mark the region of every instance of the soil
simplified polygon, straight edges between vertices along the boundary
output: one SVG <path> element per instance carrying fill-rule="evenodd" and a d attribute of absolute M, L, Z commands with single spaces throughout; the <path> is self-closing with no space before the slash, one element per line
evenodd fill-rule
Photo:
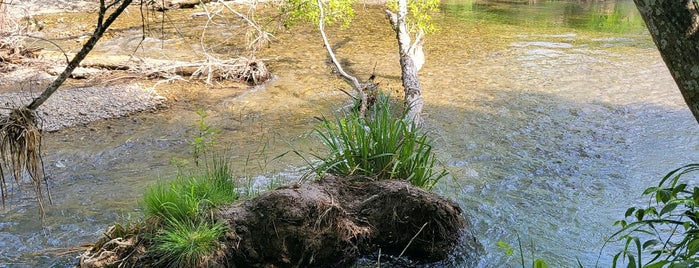
<path fill-rule="evenodd" d="M 350 181 L 346 178 L 328 176 L 316 182 L 279 188 L 247 201 L 221 208 L 218 214 L 219 221 L 228 223 L 230 230 L 218 255 L 212 257 L 220 264 L 224 264 L 228 267 L 341 267 L 351 265 L 360 257 L 380 252 L 385 260 L 403 260 L 396 266 L 403 266 L 407 263 L 431 263 L 447 259 L 457 246 L 474 250 L 479 247 L 470 230 L 470 223 L 465 219 L 459 206 L 453 202 L 399 180 L 367 181 Z M 81 267 L 151 266 L 154 260 L 148 258 L 144 244 L 133 237 L 110 239 L 102 238 L 94 248 L 81 255 Z"/>
<path fill-rule="evenodd" d="M 470 224 L 464 219 L 460 207 L 455 203 L 400 180 L 352 182 L 347 179 L 329 176 L 315 183 L 297 185 L 272 191 L 242 204 L 222 209 L 221 218 L 227 221 L 234 230 L 229 234 L 227 244 L 235 264 L 241 267 L 294 266 L 342 266 L 355 261 L 358 257 L 381 249 L 382 254 L 406 257 L 423 262 L 432 262 L 446 259 L 455 247 L 465 241 L 476 241 L 470 234 Z"/>

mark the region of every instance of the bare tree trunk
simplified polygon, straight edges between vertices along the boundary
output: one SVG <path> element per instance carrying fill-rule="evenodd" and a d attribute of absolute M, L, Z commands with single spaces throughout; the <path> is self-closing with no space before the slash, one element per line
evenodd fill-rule
<path fill-rule="evenodd" d="M 655 43 L 658 48 L 663 59 L 670 71 L 684 98 L 695 118 L 699 123 L 699 14 L 696 3 L 692 0 L 634 0 L 634 1 L 652 36 Z"/>
<path fill-rule="evenodd" d="M 399 46 L 399 51 L 401 70 L 401 77 L 405 95 L 405 105 L 409 108 L 406 118 L 417 125 L 421 123 L 420 115 L 423 105 L 423 100 L 421 94 L 421 88 L 417 73 L 419 69 L 415 62 L 411 52 L 415 53 L 423 50 L 420 48 L 419 39 L 413 46 L 405 19 L 407 15 L 407 0 L 398 0 L 398 13 L 396 14 L 387 10 L 386 12 L 396 34 Z"/>

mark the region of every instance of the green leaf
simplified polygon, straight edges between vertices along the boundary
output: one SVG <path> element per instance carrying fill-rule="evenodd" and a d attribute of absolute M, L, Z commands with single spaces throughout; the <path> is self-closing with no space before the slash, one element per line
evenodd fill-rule
<path fill-rule="evenodd" d="M 628 258 L 629 262 L 627 266 L 627 268 L 636 268 L 636 264 L 635 259 L 633 256 L 634 255 L 628 255 Z"/>
<path fill-rule="evenodd" d="M 498 241 L 497 244 L 498 247 L 505 251 L 506 256 L 510 257 L 513 253 L 513 249 L 510 245 L 503 241 Z"/>
<path fill-rule="evenodd" d="M 670 191 L 666 189 L 663 189 L 656 192 L 656 201 L 664 203 L 667 203 L 672 197 L 671 193 Z"/>
<path fill-rule="evenodd" d="M 635 214 L 636 218 L 638 221 L 642 221 L 645 214 L 645 210 L 640 209 L 642 210 L 637 210 Z"/>
<path fill-rule="evenodd" d="M 533 268 L 547 268 L 547 266 L 544 260 L 540 259 L 536 259 L 533 263 Z"/>
<path fill-rule="evenodd" d="M 643 267 L 645 268 L 661 268 L 665 266 L 665 265 L 669 263 L 670 262 L 666 260 L 662 260 L 655 263 L 649 264 L 647 264 Z"/>
<path fill-rule="evenodd" d="M 696 239 L 693 239 L 687 243 L 687 247 L 688 253 L 686 254 L 691 256 L 694 255 L 698 252 L 699 252 L 699 239 L 695 238 Z"/>
<path fill-rule="evenodd" d="M 644 250 L 654 246 L 660 243 L 659 242 L 659 241 L 654 239 L 653 240 L 649 240 L 643 243 L 643 248 Z"/>
<path fill-rule="evenodd" d="M 661 213 L 660 211 L 660 216 L 664 215 L 665 214 L 673 211 L 677 207 L 678 203 L 670 203 L 668 204 L 662 208 Z"/>
<path fill-rule="evenodd" d="M 655 192 L 660 188 L 656 187 L 650 187 L 645 190 L 644 189 L 643 195 L 645 195 Z"/>
<path fill-rule="evenodd" d="M 632 208 L 628 208 L 625 213 L 625 216 L 623 217 L 627 217 L 631 216 L 636 209 L 635 207 L 630 207 Z"/>

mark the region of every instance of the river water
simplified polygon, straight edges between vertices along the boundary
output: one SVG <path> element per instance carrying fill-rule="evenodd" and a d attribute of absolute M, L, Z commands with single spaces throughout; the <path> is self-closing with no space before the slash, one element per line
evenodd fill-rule
<path fill-rule="evenodd" d="M 495 245 L 500 240 L 516 246 L 518 237 L 524 245 L 525 259 L 544 257 L 551 267 L 594 266 L 608 267 L 619 245 L 613 244 L 601 249 L 605 239 L 616 230 L 612 225 L 628 207 L 641 203 L 640 193 L 668 171 L 699 159 L 699 130 L 650 39 L 631 1 L 449 1 L 443 2 L 442 11 L 435 19 L 439 32 L 428 37 L 424 48 L 428 59 L 420 74 L 425 102 L 426 128 L 435 139 L 437 154 L 452 175 L 438 186 L 436 191 L 458 202 L 474 225 L 473 231 L 483 246 L 476 259 L 466 259 L 458 250 L 452 260 L 439 266 L 462 267 L 518 267 L 518 258 L 508 257 Z M 172 178 L 177 171 L 174 162 L 190 159 L 188 143 L 196 133 L 197 109 L 207 110 L 209 124 L 221 130 L 219 143 L 227 145 L 235 170 L 244 182 L 263 184 L 280 180 L 297 179 L 302 173 L 303 161 L 292 154 L 279 158 L 274 157 L 290 150 L 318 152 L 318 142 L 306 134 L 316 123 L 312 116 L 331 113 L 349 104 L 344 94 L 336 89 L 347 87 L 330 72 L 318 34 L 310 29 L 297 29 L 294 33 L 278 32 L 276 41 L 262 53 L 278 78 L 261 88 L 220 87 L 205 91 L 204 101 L 177 103 L 169 110 L 104 121 L 47 135 L 44 150 L 54 204 L 48 208 L 43 224 L 29 194 L 15 193 L 10 207 L 0 213 L 0 267 L 21 267 L 68 266 L 75 260 L 67 248 L 95 241 L 111 222 L 140 216 L 138 201 L 145 187 L 159 179 Z M 365 79 L 374 71 L 384 90 L 400 91 L 397 46 L 380 8 L 362 7 L 349 29 L 330 31 L 329 36 L 347 70 Z M 133 51 L 132 43 L 139 33 L 124 31 L 124 38 L 107 39 L 96 48 L 96 53 L 116 53 Z M 183 43 L 174 38 L 161 42 L 151 38 L 153 52 L 175 58 L 192 57 L 192 53 L 177 54 Z M 234 51 L 236 47 L 221 45 L 212 50 L 219 53 Z"/>

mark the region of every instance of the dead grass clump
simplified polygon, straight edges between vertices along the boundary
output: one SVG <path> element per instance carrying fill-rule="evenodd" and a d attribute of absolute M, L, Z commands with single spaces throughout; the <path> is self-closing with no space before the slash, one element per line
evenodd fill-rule
<path fill-rule="evenodd" d="M 0 165 L 0 188 L 2 195 L 2 202 L 4 208 L 8 193 L 7 184 L 7 177 L 11 175 L 18 184 L 25 175 L 30 179 L 43 215 L 43 203 L 44 197 L 42 189 L 42 182 L 46 184 L 47 195 L 50 203 L 51 201 L 48 185 L 44 178 L 44 173 L 41 155 L 41 131 L 36 113 L 32 110 L 25 108 L 20 108 L 11 110 L 10 115 L 0 117 L 0 159 L 2 162 Z"/>
<path fill-rule="evenodd" d="M 88 250 L 79 256 L 80 262 L 79 267 L 83 268 L 102 267 L 137 267 L 139 259 L 145 253 L 146 249 L 142 244 L 138 234 L 140 231 L 138 226 L 132 226 L 117 224 L 110 227 L 103 237 Z"/>

